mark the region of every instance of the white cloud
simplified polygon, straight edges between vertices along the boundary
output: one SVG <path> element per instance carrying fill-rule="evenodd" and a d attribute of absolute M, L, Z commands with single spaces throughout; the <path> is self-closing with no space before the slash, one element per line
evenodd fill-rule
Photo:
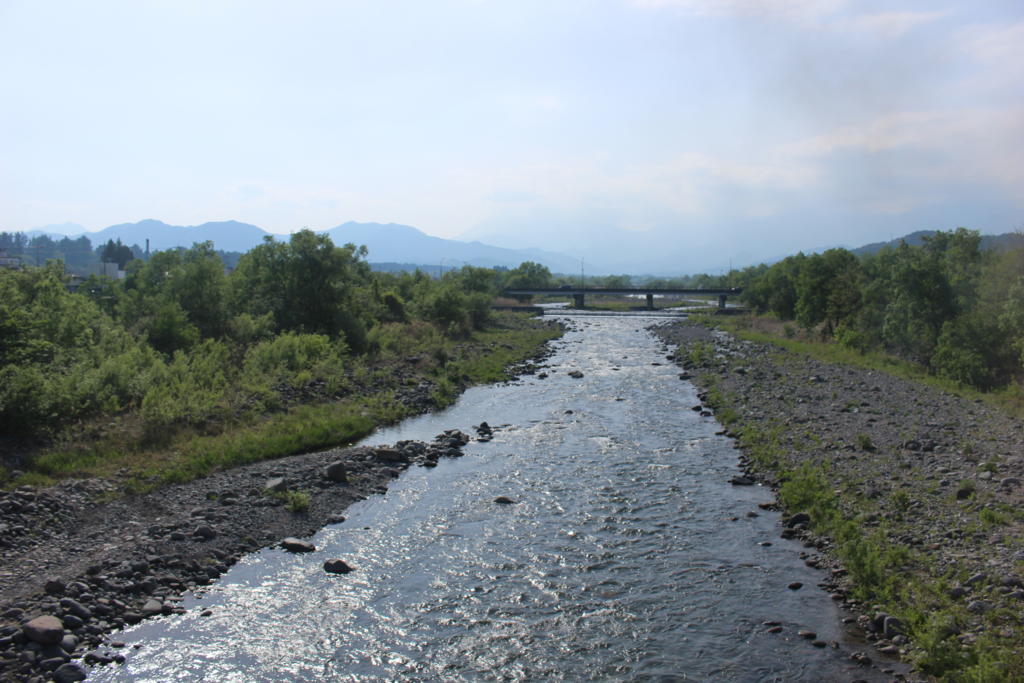
<path fill-rule="evenodd" d="M 758 18 L 778 18 L 794 21 L 808 21 L 834 13 L 847 4 L 847 0 L 632 0 L 635 5 L 653 8 L 676 8 L 698 16 L 742 16 Z"/>
<path fill-rule="evenodd" d="M 947 9 L 927 12 L 891 12 L 861 15 L 837 22 L 838 28 L 851 29 L 885 39 L 897 38 L 918 27 L 945 17 L 952 12 Z"/>

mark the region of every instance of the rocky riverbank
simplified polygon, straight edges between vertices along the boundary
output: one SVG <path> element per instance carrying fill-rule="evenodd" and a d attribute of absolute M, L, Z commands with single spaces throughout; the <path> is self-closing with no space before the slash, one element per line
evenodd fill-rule
<path fill-rule="evenodd" d="M 32 526 L 35 543 L 7 543 L 0 580 L 0 679 L 81 681 L 84 669 L 73 657 L 89 666 L 121 660 L 110 634 L 150 616 L 183 612 L 179 604 L 182 594 L 209 584 L 248 552 L 279 545 L 288 537 L 306 537 L 327 525 L 345 520 L 340 514 L 352 503 L 384 490 L 408 466 L 435 466 L 440 458 L 460 456 L 470 436 L 451 429 L 429 443 L 406 441 L 389 446 L 336 449 L 254 464 L 145 494 L 96 503 L 112 486 L 100 480 L 69 481 L 50 489 L 20 488 L 0 495 L 0 524 L 7 528 Z M 483 424 L 476 438 L 489 439 L 491 429 Z"/>
<path fill-rule="evenodd" d="M 274 459 L 221 471 L 187 483 L 161 486 L 144 494 L 125 493 L 124 485 L 131 475 L 69 479 L 50 487 L 23 486 L 0 493 L 0 680 L 57 681 L 82 680 L 89 666 L 123 661 L 114 633 L 153 615 L 181 613 L 181 595 L 210 584 L 244 555 L 263 548 L 281 546 L 284 539 L 308 537 L 327 525 L 343 521 L 342 513 L 353 503 L 384 490 L 408 466 L 434 467 L 440 458 L 457 457 L 471 437 L 451 429 L 430 442 L 407 442 L 372 448 L 339 448 Z M 401 384 L 394 396 L 414 415 L 436 409 L 435 387 L 427 381 L 408 382 L 399 374 L 392 380 Z M 549 344 L 532 349 L 526 357 L 505 369 L 508 378 L 531 373 L 552 353 Z M 476 439 L 489 440 L 491 430 L 485 423 L 477 429 Z M 342 560 L 325 567 L 325 571 L 344 572 L 343 558 L 324 558 Z M 468 386 L 468 379 L 455 388 L 460 391 Z"/>
<path fill-rule="evenodd" d="M 702 409 L 722 420 L 743 451 L 748 484 L 757 481 L 775 487 L 789 514 L 782 534 L 801 537 L 814 552 L 806 560 L 829 571 L 828 590 L 859 616 L 857 624 L 880 653 L 898 655 L 916 664 L 922 678 L 969 673 L 973 680 L 1010 680 L 1023 675 L 1024 553 L 1024 422 L 984 404 L 874 370 L 824 363 L 771 345 L 739 340 L 727 333 L 684 321 L 654 328 L 665 344 L 677 347 L 671 357 L 685 370 L 681 375 L 702 389 Z"/>

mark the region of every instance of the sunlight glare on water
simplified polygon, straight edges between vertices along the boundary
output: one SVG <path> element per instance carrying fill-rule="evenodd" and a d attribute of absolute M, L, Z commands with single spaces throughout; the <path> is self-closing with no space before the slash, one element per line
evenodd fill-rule
<path fill-rule="evenodd" d="M 573 321 L 574 329 L 558 342 L 544 381 L 531 375 L 511 385 L 472 388 L 450 410 L 410 420 L 372 435 L 365 443 L 390 443 L 402 439 L 429 439 L 447 428 L 470 430 L 482 421 L 501 426 L 490 443 L 472 443 L 462 458 L 408 471 L 386 493 L 351 506 L 344 523 L 324 529 L 313 539 L 319 552 L 300 556 L 269 548 L 244 559 L 199 598 L 187 598 L 188 614 L 144 623 L 122 634 L 124 642 L 142 644 L 123 667 L 95 669 L 93 680 L 518 680 L 529 679 L 786 680 L 842 680 L 854 677 L 844 656 L 831 648 L 816 648 L 795 634 L 800 629 L 814 630 L 822 640 L 840 639 L 837 610 L 824 592 L 811 588 L 821 577 L 800 562 L 798 544 L 778 539 L 778 514 L 757 509 L 771 494 L 760 487 L 732 487 L 727 481 L 738 473 L 736 452 L 716 422 L 689 409 L 698 402 L 694 388 L 681 380 L 641 318 L 607 317 Z M 341 557 L 357 570 L 343 577 L 324 573 L 323 560 Z M 784 633 L 766 634 L 766 620 L 780 621 Z M 499 494 L 515 499 L 516 505 L 493 504 Z M 786 590 L 792 580 L 805 583 L 803 591 Z M 566 374 L 575 368 L 585 373 L 580 380 Z"/>

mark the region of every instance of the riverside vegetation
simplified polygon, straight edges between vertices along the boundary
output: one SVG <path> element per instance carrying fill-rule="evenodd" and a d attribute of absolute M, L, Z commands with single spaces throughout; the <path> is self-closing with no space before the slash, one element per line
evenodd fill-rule
<path fill-rule="evenodd" d="M 435 280 L 422 273 L 374 273 L 365 262 L 366 248 L 334 246 L 328 238 L 304 229 L 285 242 L 268 241 L 245 254 L 229 274 L 211 243 L 155 253 L 147 260 L 130 260 L 123 281 L 92 276 L 73 293 L 68 290 L 60 263 L 18 271 L 0 270 L 0 485 L 45 484 L 72 475 L 117 475 L 129 491 L 185 480 L 239 464 L 346 443 L 369 433 L 376 425 L 449 403 L 466 384 L 505 379 L 506 367 L 529 357 L 560 330 L 514 314 L 492 314 L 490 302 L 507 280 L 522 281 L 535 272 L 551 277 L 543 267 L 531 263 L 506 272 L 466 266 Z"/>
<path fill-rule="evenodd" d="M 680 346 L 676 359 L 694 373 L 706 402 L 737 439 L 752 474 L 777 487 L 779 498 L 810 542 L 826 549 L 846 586 L 839 596 L 862 613 L 862 621 L 881 650 L 908 658 L 922 675 L 952 681 L 1024 680 L 1024 631 L 1021 616 L 1024 594 L 1024 516 L 1021 512 L 1024 459 L 1024 248 L 982 249 L 979 233 L 964 229 L 927 236 L 919 247 L 904 243 L 861 258 L 842 248 L 731 272 L 727 284 L 743 287 L 752 315 L 706 318 L 663 335 Z"/>
<path fill-rule="evenodd" d="M 832 249 L 820 254 L 796 254 L 770 266 L 764 264 L 732 272 L 720 280 L 744 288 L 743 298 L 757 313 L 773 315 L 786 337 L 835 342 L 836 346 L 859 355 L 880 353 L 915 366 L 930 376 L 956 385 L 999 394 L 1006 404 L 1024 408 L 1024 252 L 1022 246 L 982 249 L 983 238 L 975 231 L 961 228 L 925 237 L 919 246 L 903 243 L 860 258 L 846 249 Z"/>

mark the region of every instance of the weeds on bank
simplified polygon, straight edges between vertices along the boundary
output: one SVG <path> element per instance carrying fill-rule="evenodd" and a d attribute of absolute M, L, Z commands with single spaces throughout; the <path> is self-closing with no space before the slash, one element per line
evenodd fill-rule
<path fill-rule="evenodd" d="M 311 500 L 309 494 L 303 491 L 291 490 L 281 491 L 273 493 L 274 498 L 283 503 L 288 510 L 294 513 L 303 513 L 308 510 Z"/>
<path fill-rule="evenodd" d="M 850 576 L 854 597 L 865 604 L 878 606 L 902 620 L 913 645 L 910 657 L 918 671 L 941 680 L 977 683 L 1008 680 L 1024 680 L 1024 655 L 1016 646 L 1015 635 L 1005 639 L 999 633 L 1009 625 L 1012 630 L 1020 627 L 1017 615 L 986 614 L 987 629 L 971 641 L 961 642 L 957 637 L 970 621 L 964 605 L 953 601 L 948 593 L 953 577 L 931 576 L 925 558 L 908 546 L 892 541 L 885 526 L 870 528 L 865 522 L 876 508 L 850 491 L 838 492 L 829 474 L 829 463 L 804 462 L 794 467 L 783 443 L 787 428 L 783 423 L 744 424 L 735 408 L 737 397 L 721 390 L 711 377 L 706 402 L 713 407 L 719 419 L 735 431 L 740 446 L 756 468 L 780 480 L 779 498 L 789 513 L 808 512 L 813 531 L 832 540 L 834 553 Z M 981 508 L 978 525 L 990 528 L 1007 523 L 1011 515 L 1003 508 Z M 891 494 L 890 504 L 899 515 L 906 512 L 913 504 L 908 493 L 899 488 Z M 958 575 L 955 580 L 962 582 L 967 577 Z"/>

